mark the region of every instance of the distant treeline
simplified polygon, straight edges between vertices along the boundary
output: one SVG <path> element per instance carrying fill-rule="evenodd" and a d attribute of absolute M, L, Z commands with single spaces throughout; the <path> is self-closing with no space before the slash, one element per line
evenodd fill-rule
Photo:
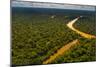
<path fill-rule="evenodd" d="M 41 14 L 55 14 L 68 15 L 76 16 L 77 15 L 92 15 L 90 14 L 94 15 L 95 13 L 95 11 L 90 11 L 82 10 L 78 10 L 66 9 L 62 9 L 48 8 L 33 8 L 29 7 L 31 8 L 27 7 L 29 8 L 25 7 L 12 7 L 12 12 L 13 14 L 17 12 L 18 13 L 23 13 L 28 14 L 26 13 L 30 14 L 34 13 Z"/>

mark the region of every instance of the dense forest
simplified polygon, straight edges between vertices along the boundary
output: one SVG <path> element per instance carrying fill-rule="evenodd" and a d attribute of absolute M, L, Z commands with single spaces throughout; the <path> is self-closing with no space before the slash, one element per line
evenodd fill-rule
<path fill-rule="evenodd" d="M 52 62 L 53 63 L 67 63 L 80 62 L 85 62 L 92 61 L 96 61 L 96 50 L 95 39 L 90 40 L 82 38 L 80 39 L 80 43 L 77 44 L 79 45 L 76 45 L 68 51 L 62 56 L 59 57 L 59 58 Z"/>
<path fill-rule="evenodd" d="M 95 41 L 96 43 L 95 39 L 90 40 L 82 37 L 73 31 L 69 29 L 66 25 L 69 21 L 77 17 L 78 16 L 82 15 L 87 16 L 84 18 L 78 19 L 80 20 L 76 22 L 75 27 L 78 28 L 78 29 L 91 34 L 95 34 L 95 15 L 94 13 L 91 17 L 90 15 L 94 12 L 89 12 L 85 15 L 83 11 L 82 13 L 81 10 L 78 14 L 77 10 L 75 14 L 72 10 L 73 13 L 69 12 L 71 11 L 67 12 L 64 16 L 64 12 L 63 14 L 58 12 L 59 13 L 54 14 L 54 13 L 49 12 L 45 14 L 46 13 L 35 13 L 34 11 L 30 12 L 30 10 L 26 12 L 25 12 L 21 9 L 15 10 L 13 10 L 17 8 L 13 8 L 12 13 L 12 65 L 31 65 L 42 64 L 42 62 L 48 58 L 49 58 L 49 56 L 55 53 L 56 53 L 57 49 L 61 48 L 64 45 L 70 42 L 75 39 L 79 39 L 80 41 L 79 45 L 78 45 L 74 47 L 70 50 L 68 51 L 62 56 L 58 58 L 54 61 L 51 63 L 59 63 L 72 62 L 89 61 L 95 61 L 95 48 L 96 50 Z M 25 11 L 25 8 L 24 9 Z M 22 11 L 19 11 L 20 10 Z"/>
<path fill-rule="evenodd" d="M 77 21 L 74 25 L 75 28 L 87 33 L 91 34 L 96 35 L 96 31 L 95 33 L 96 29 L 96 25 L 95 21 L 96 21 L 95 17 L 97 16 L 93 15 L 90 15 L 88 16 L 84 16 Z"/>

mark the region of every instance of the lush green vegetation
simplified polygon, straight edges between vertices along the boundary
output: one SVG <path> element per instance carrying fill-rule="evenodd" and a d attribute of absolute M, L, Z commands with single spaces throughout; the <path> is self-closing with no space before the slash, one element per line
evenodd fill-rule
<path fill-rule="evenodd" d="M 88 40 L 90 39 L 79 38 L 80 42 L 79 44 L 75 46 L 70 50 L 67 52 L 62 56 L 57 59 L 53 62 L 51 63 L 63 63 L 78 62 L 82 62 L 91 61 L 95 61 L 96 59 L 96 39 Z M 95 15 L 89 15 L 91 16 L 87 15 L 89 16 L 84 16 L 77 21 L 74 25 L 74 27 L 81 31 L 83 31 L 83 32 L 91 34 L 96 35 L 96 25 L 95 21 L 96 23 L 95 19 Z"/>
<path fill-rule="evenodd" d="M 77 62 L 81 62 L 94 61 L 96 60 L 96 50 L 95 39 L 90 40 L 86 39 L 82 39 L 84 38 L 80 39 L 80 43 L 77 45 L 76 45 L 68 51 L 62 56 L 57 59 L 53 62 L 51 63 L 68 63 Z"/>
<path fill-rule="evenodd" d="M 83 38 L 79 35 L 73 31 L 69 29 L 66 25 L 66 23 L 76 17 L 76 13 L 74 16 L 70 14 L 66 15 L 58 14 L 43 14 L 25 13 L 13 13 L 12 18 L 12 65 L 21 65 L 38 64 L 42 64 L 42 62 L 57 51 L 57 49 L 61 48 L 62 46 L 70 42 L 75 39 L 79 39 L 80 41 L 79 45 L 78 45 L 74 47 L 70 50 L 67 52 L 62 56 L 58 58 L 53 62 L 51 63 L 55 63 L 72 62 L 89 61 L 94 61 L 95 59 L 95 39 L 91 40 L 85 39 Z M 95 18 L 94 16 L 92 17 L 86 15 L 86 18 L 80 19 L 75 25 L 75 27 L 83 31 L 88 33 L 95 34 Z M 82 23 L 83 22 L 85 23 Z M 89 28 L 90 27 L 92 28 Z"/>
<path fill-rule="evenodd" d="M 74 27 L 84 32 L 91 34 L 96 35 L 96 25 L 95 21 L 96 23 L 95 15 L 91 15 L 87 16 L 84 16 L 77 21 L 74 25 Z"/>
<path fill-rule="evenodd" d="M 65 16 L 59 16 L 59 15 L 54 18 L 51 18 L 52 15 L 37 15 L 39 14 L 35 15 L 34 14 L 32 15 L 18 15 L 18 14 L 13 17 L 12 32 L 12 39 L 13 37 L 12 42 L 13 42 L 12 44 L 12 48 L 13 52 L 12 53 L 13 57 L 12 60 L 13 64 L 19 65 L 34 64 L 40 64 L 47 58 L 56 51 L 56 50 L 74 39 L 78 38 L 80 36 L 78 35 L 74 32 L 70 30 L 70 29 L 66 27 L 66 23 L 65 23 L 67 19 L 65 21 Z"/>

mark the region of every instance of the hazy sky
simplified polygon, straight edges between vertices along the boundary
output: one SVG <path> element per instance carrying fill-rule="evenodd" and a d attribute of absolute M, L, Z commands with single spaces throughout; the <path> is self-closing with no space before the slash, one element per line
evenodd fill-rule
<path fill-rule="evenodd" d="M 63 3 L 68 3 L 75 4 L 79 4 L 92 5 L 96 5 L 96 0 L 21 0 L 22 1 L 35 1 L 46 2 L 50 2 Z M 20 1 L 20 0 L 19 0 L 19 1 Z"/>
<path fill-rule="evenodd" d="M 52 8 L 65 9 L 71 9 L 80 10 L 84 10 L 95 11 L 95 6 L 89 6 L 83 5 L 79 5 L 65 4 L 59 4 L 51 3 L 53 4 L 49 3 L 41 3 L 37 2 L 39 3 L 35 2 L 27 2 L 19 1 L 21 2 L 17 1 L 13 1 L 12 4 L 13 7 L 31 7 L 44 8 Z M 42 0 L 42 2 L 43 2 L 43 1 Z"/>

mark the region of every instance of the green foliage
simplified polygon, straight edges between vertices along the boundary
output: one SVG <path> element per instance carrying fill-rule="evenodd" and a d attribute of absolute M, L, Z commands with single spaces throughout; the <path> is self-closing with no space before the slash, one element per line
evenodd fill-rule
<path fill-rule="evenodd" d="M 79 44 L 75 46 L 67 52 L 62 56 L 57 59 L 53 62 L 51 63 L 64 63 L 77 62 L 82 62 L 95 61 L 96 59 L 96 52 L 95 39 L 91 40 L 85 39 L 80 39 L 80 43 Z"/>
<path fill-rule="evenodd" d="M 84 16 L 77 21 L 74 25 L 74 27 L 84 32 L 91 34 L 96 35 L 96 22 L 95 15 L 91 15 L 87 16 Z"/>
<path fill-rule="evenodd" d="M 81 37 L 76 33 L 69 29 L 66 25 L 67 22 L 73 19 L 73 17 L 68 15 L 69 16 L 63 15 L 55 15 L 55 17 L 53 18 L 50 17 L 53 15 L 36 14 L 19 14 L 17 13 L 12 15 L 12 64 L 15 65 L 20 65 L 37 64 L 43 64 L 41 63 L 51 55 L 55 53 L 57 49 L 61 48 L 64 45 L 75 39 L 79 39 L 80 41 L 80 45 L 78 45 L 73 48 L 68 52 L 67 51 L 64 55 L 57 59 L 53 62 L 52 63 L 72 62 L 89 61 L 94 61 L 95 59 L 95 40 L 87 40 Z M 80 19 L 75 26 L 81 21 L 84 22 L 86 21 L 86 23 L 83 23 L 84 27 L 83 25 L 82 27 L 82 23 L 79 23 L 78 28 L 83 31 L 84 29 L 86 32 L 89 31 L 90 30 L 90 32 L 91 33 L 95 34 L 95 26 L 91 26 L 90 22 L 88 25 L 87 23 L 91 21 L 92 24 L 95 25 L 94 21 L 95 19 L 95 17 L 92 21 L 90 17 L 89 20 L 85 19 Z M 88 27 L 89 27 L 93 27 L 92 28 L 91 31 L 90 28 L 88 29 Z M 85 28 L 84 26 L 85 26 L 87 27 Z M 93 32 L 92 29 L 94 30 Z"/>
<path fill-rule="evenodd" d="M 12 18 L 13 19 L 12 22 L 13 22 L 12 25 L 12 44 L 13 56 L 12 61 L 14 65 L 18 65 L 35 64 L 41 64 L 43 61 L 44 60 L 50 56 L 50 55 L 55 53 L 57 49 L 61 48 L 62 46 L 71 41 L 74 39 L 78 38 L 80 36 L 76 34 L 76 33 L 72 31 L 68 28 L 67 27 L 65 22 L 70 20 L 64 16 L 60 15 L 56 15 L 55 18 L 52 19 L 51 16 L 53 15 L 44 15 L 40 14 L 42 15 L 35 14 L 37 15 L 33 14 L 29 15 L 30 14 L 25 15 L 21 14 L 20 15 L 18 14 L 14 14 Z"/>

